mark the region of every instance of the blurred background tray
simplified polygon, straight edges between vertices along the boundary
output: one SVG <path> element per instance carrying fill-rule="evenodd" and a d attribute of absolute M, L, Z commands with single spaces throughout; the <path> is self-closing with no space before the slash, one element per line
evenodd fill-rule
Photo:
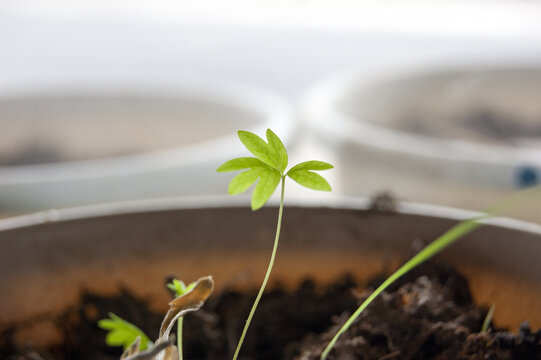
<path fill-rule="evenodd" d="M 541 4 L 536 2 L 496 1 L 407 1 L 403 2 L 359 1 L 295 1 L 250 3 L 242 1 L 95 1 L 91 2 L 6 0 L 0 3 L 0 104 L 6 107 L 0 114 L 4 114 L 19 101 L 29 101 L 29 96 L 51 99 L 60 96 L 72 98 L 83 95 L 87 105 L 101 97 L 124 98 L 124 115 L 134 119 L 145 114 L 157 114 L 143 108 L 149 99 L 160 99 L 150 107 L 157 107 L 171 120 L 177 106 L 165 89 L 195 87 L 193 79 L 234 96 L 237 86 L 229 90 L 222 84 L 244 84 L 251 88 L 269 90 L 287 120 L 272 127 L 279 136 L 288 138 L 292 161 L 316 158 L 336 163 L 337 168 L 330 177 L 336 195 L 369 195 L 386 190 L 403 199 L 464 207 L 479 210 L 519 188 L 521 184 L 508 174 L 516 174 L 516 168 L 537 171 L 538 151 L 532 155 L 532 161 L 514 162 L 504 172 L 466 171 L 476 180 L 456 176 L 465 172 L 452 166 L 442 171 L 422 165 L 419 174 L 406 183 L 407 178 L 394 172 L 396 165 L 405 166 L 403 159 L 394 152 L 394 158 L 380 148 L 371 154 L 364 148 L 362 156 L 345 149 L 347 143 L 324 132 L 323 140 L 304 114 L 305 96 L 341 74 L 351 74 L 350 80 L 362 83 L 365 94 L 370 94 L 370 102 L 387 97 L 377 110 L 399 111 L 388 91 L 381 88 L 384 78 L 398 88 L 401 80 L 407 89 L 411 77 L 442 73 L 451 66 L 466 72 L 526 63 L 530 68 L 541 65 Z M 128 162 L 121 164 L 107 161 L 112 168 L 139 175 L 120 180 L 116 186 L 100 187 L 89 181 L 86 187 L 99 190 L 84 196 L 87 191 L 68 185 L 44 190 L 46 196 L 38 195 L 37 180 L 62 173 L 56 170 L 33 176 L 21 194 L 10 188 L 0 196 L 1 212 L 12 213 L 112 200 L 153 196 L 202 195 L 226 191 L 227 178 L 217 176 L 216 185 L 205 187 L 222 158 L 198 163 L 208 172 L 183 171 L 174 176 L 166 172 L 159 173 L 161 189 L 154 178 L 142 176 L 146 171 L 129 162 L 125 154 L 133 149 L 126 136 L 127 146 L 118 145 L 115 153 Z M 31 145 L 27 137 L 44 129 L 56 136 L 55 144 L 62 144 L 60 137 L 69 127 L 57 131 L 47 126 L 35 126 L 21 138 L 4 124 L 7 142 L 22 139 L 15 148 L 23 146 L 43 157 L 57 155 L 41 140 Z M 34 121 L 45 121 L 47 109 L 27 102 L 17 116 L 40 114 Z M 179 121 L 185 139 L 198 140 L 197 125 Z M 96 126 L 107 118 L 93 106 L 93 110 L 84 110 Z M 0 169 L 0 184 L 10 182 L 12 167 Z M 13 150 L 0 149 L 0 158 L 13 161 Z M 529 210 L 518 216 L 537 221 L 537 211 Z M 228 147 L 243 152 L 232 132 Z M 134 131 L 132 140 L 154 141 L 141 135 L 145 130 Z M 96 173 L 94 168 L 76 167 L 75 174 Z M 342 124 L 325 118 L 337 131 L 348 132 Z M 171 150 L 170 136 L 165 129 L 162 146 Z M 160 127 L 154 123 L 147 133 L 158 136 Z M 300 196 L 307 194 L 291 183 L 291 191 Z M 246 107 L 258 106 L 256 100 L 241 100 Z M 58 201 L 64 196 L 79 195 L 75 201 Z M 244 126 L 244 121 L 237 117 L 231 128 Z M 300 109 L 303 119 L 291 115 L 291 109 Z M 146 193 L 141 190 L 144 183 L 155 190 Z M 148 144 L 138 150 L 138 157 L 151 156 L 142 151 Z M 107 147 L 98 146 L 92 152 L 106 151 Z M 477 93 L 491 86 L 475 88 Z M 255 95 L 258 90 L 242 91 Z M 447 166 L 435 159 L 436 166 Z M 378 161 L 384 156 L 390 163 Z M 539 81 L 531 78 L 534 88 Z M 73 153 L 68 158 L 85 155 Z"/>

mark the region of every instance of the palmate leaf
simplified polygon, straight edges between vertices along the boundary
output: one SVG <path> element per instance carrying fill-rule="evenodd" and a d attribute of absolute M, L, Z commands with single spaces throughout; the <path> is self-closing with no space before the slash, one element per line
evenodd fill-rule
<path fill-rule="evenodd" d="M 228 192 L 232 195 L 243 193 L 257 182 L 252 195 L 251 206 L 254 211 L 261 208 L 269 199 L 282 179 L 288 176 L 301 185 L 311 189 L 323 191 L 332 191 L 329 183 L 321 176 L 312 171 L 316 171 L 332 169 L 333 165 L 320 161 L 307 161 L 296 165 L 284 175 L 288 162 L 288 154 L 281 140 L 271 129 L 267 129 L 266 134 L 267 142 L 255 134 L 247 131 L 238 131 L 239 139 L 255 157 L 242 157 L 228 161 L 220 166 L 216 171 L 223 172 L 245 170 L 233 178 L 229 185 Z"/>
<path fill-rule="evenodd" d="M 332 191 L 331 187 L 327 181 L 320 175 L 310 171 L 306 170 L 298 170 L 293 172 L 289 172 L 288 175 L 290 177 L 299 184 L 306 187 L 314 190 L 325 191 Z"/>
<path fill-rule="evenodd" d="M 269 169 L 262 172 L 259 180 L 254 190 L 251 201 L 251 206 L 252 210 L 256 210 L 262 207 L 268 200 L 276 189 L 282 178 L 279 172 L 273 169 Z"/>
<path fill-rule="evenodd" d="M 269 145 L 265 141 L 255 134 L 247 131 L 238 131 L 238 135 L 241 141 L 250 152 L 260 160 L 266 164 L 274 168 L 278 168 L 271 154 L 272 151 Z"/>
<path fill-rule="evenodd" d="M 314 170 L 318 171 L 332 169 L 333 165 L 330 164 L 325 162 L 311 160 L 313 161 L 308 161 L 300 163 L 296 165 L 289 170 L 288 175 L 293 172 L 295 172 L 301 170 Z"/>
<path fill-rule="evenodd" d="M 217 168 L 216 172 L 228 172 L 241 170 L 250 168 L 266 166 L 266 164 L 260 160 L 256 158 L 252 157 L 239 157 L 241 158 L 236 158 L 228 161 L 223 164 Z"/>
<path fill-rule="evenodd" d="M 256 182 L 263 172 L 268 171 L 262 167 L 254 168 L 243 172 L 235 176 L 230 182 L 228 191 L 230 195 L 234 195 L 242 193 L 248 189 L 252 185 Z"/>
<path fill-rule="evenodd" d="M 276 134 L 269 129 L 268 128 L 266 133 L 268 144 L 270 148 L 270 155 L 274 161 L 274 162 L 282 174 L 284 172 L 288 164 L 288 155 L 286 150 L 283 144 Z"/>
<path fill-rule="evenodd" d="M 331 164 L 325 162 L 319 161 L 307 161 L 296 165 L 288 171 L 287 176 L 288 176 L 301 185 L 314 190 L 325 191 L 332 191 L 331 187 L 329 184 L 322 176 L 309 170 L 326 170 L 334 168 Z"/>
<path fill-rule="evenodd" d="M 256 210 L 262 207 L 268 200 L 273 193 L 280 182 L 281 176 L 277 170 L 269 167 L 264 168 L 256 168 L 248 170 L 239 174 L 234 178 L 231 181 L 229 185 L 229 194 L 234 195 L 239 194 L 245 191 L 258 180 L 257 184 L 252 195 L 251 204 L 252 210 Z"/>
<path fill-rule="evenodd" d="M 110 346 L 123 346 L 124 349 L 128 348 L 131 344 L 135 342 L 138 337 L 140 337 L 140 351 L 145 349 L 150 345 L 150 341 L 146 334 L 134 325 L 126 321 L 114 314 L 110 313 L 110 319 L 105 319 L 98 321 L 98 326 L 103 329 L 109 331 L 106 337 L 106 343 Z"/>

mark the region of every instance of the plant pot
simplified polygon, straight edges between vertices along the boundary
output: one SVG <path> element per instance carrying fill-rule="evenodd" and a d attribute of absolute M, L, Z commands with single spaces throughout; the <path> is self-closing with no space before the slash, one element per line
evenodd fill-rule
<path fill-rule="evenodd" d="M 185 81 L 174 84 L 164 81 L 147 82 L 134 80 L 130 82 L 88 84 L 83 82 L 73 85 L 68 81 L 57 83 L 48 82 L 23 88 L 14 86 L 2 89 L 0 96 L 0 125 L 3 130 L 0 139 L 0 212 L 11 213 L 104 202 L 176 195 L 204 195 L 221 193 L 227 185 L 227 179 L 214 176 L 214 170 L 220 163 L 243 154 L 234 132 L 240 128 L 260 132 L 269 128 L 279 128 L 285 142 L 290 144 L 293 133 L 293 125 L 288 106 L 270 94 L 236 85 Z"/>
<path fill-rule="evenodd" d="M 214 276 L 218 291 L 236 281 L 245 286 L 257 286 L 263 277 L 272 246 L 277 209 L 269 207 L 252 213 L 243 201 L 234 202 L 217 199 L 195 203 L 175 200 L 113 204 L 46 212 L 0 220 L 0 287 L 5 295 L 0 298 L 0 330 L 11 323 L 25 321 L 42 315 L 59 313 L 76 304 L 83 288 L 101 294 L 115 294 L 122 287 L 147 300 L 151 308 L 164 311 L 169 300 L 162 283 L 165 277 L 173 273 L 187 281 L 209 274 Z M 288 206 L 285 210 L 281 241 L 272 278 L 286 284 L 295 284 L 308 275 L 323 283 L 348 272 L 364 280 L 402 262 L 413 240 L 431 241 L 461 219 L 472 217 L 472 213 L 455 209 L 405 203 L 399 204 L 395 212 L 369 211 L 364 200 L 339 200 L 329 207 L 311 206 Z M 529 223 L 496 217 L 444 251 L 440 256 L 468 277 L 474 298 L 478 303 L 496 306 L 495 320 L 498 325 L 517 329 L 521 321 L 528 319 L 533 328 L 541 326 L 541 271 L 538 255 L 541 250 L 541 227 Z M 38 323 L 35 327 L 29 326 L 15 336 L 19 342 L 49 343 L 58 341 L 58 335 L 51 324 Z"/>
<path fill-rule="evenodd" d="M 363 77 L 353 72 L 338 75 L 320 83 L 306 98 L 303 109 L 303 117 L 316 133 L 335 149 L 343 170 L 341 188 L 345 194 L 366 195 L 379 190 L 390 190 L 401 199 L 480 210 L 521 187 L 539 183 L 541 179 L 541 129 L 538 124 L 541 117 L 541 104 L 537 99 L 541 77 L 541 71 L 536 64 L 464 64 L 451 66 L 413 67 Z M 516 214 L 522 218 L 539 222 L 541 218 L 538 211 L 529 210 Z"/>

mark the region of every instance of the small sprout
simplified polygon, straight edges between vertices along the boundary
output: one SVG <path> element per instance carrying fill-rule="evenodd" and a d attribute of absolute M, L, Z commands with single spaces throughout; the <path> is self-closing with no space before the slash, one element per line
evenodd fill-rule
<path fill-rule="evenodd" d="M 196 286 L 197 282 L 194 282 L 186 286 L 184 282 L 177 279 L 173 279 L 167 286 L 173 293 L 175 298 L 181 297 L 192 290 Z M 177 319 L 177 340 L 178 338 L 177 344 L 179 359 L 182 360 L 183 358 L 183 342 L 182 338 L 183 326 L 183 318 L 182 316 Z"/>
<path fill-rule="evenodd" d="M 489 309 L 485 318 L 480 332 L 482 333 L 486 333 L 487 332 L 492 321 L 493 316 L 495 311 L 495 307 L 493 304 Z"/>
<path fill-rule="evenodd" d="M 157 344 L 168 338 L 170 332 L 175 320 L 187 313 L 198 310 L 202 306 L 213 290 L 214 284 L 212 277 L 208 276 L 197 280 L 191 290 L 176 298 L 169 303 L 170 307 L 162 323 Z"/>
<path fill-rule="evenodd" d="M 112 346 L 124 346 L 124 352 L 121 358 L 123 360 L 175 360 L 182 359 L 182 355 L 174 345 L 175 335 L 170 333 L 175 321 L 179 319 L 187 313 L 198 310 L 202 306 L 213 290 L 214 284 L 212 277 L 209 276 L 201 278 L 187 286 L 180 280 L 173 281 L 168 287 L 176 292 L 182 293 L 169 303 L 170 307 L 161 325 L 159 337 L 153 344 L 146 335 L 139 329 L 132 324 L 111 313 L 110 314 L 110 319 L 103 319 L 98 322 L 98 326 L 109 331 L 106 338 L 107 345 Z"/>
<path fill-rule="evenodd" d="M 257 180 L 251 199 L 251 207 L 254 211 L 264 206 L 281 182 L 281 195 L 275 239 L 271 257 L 266 274 L 251 310 L 236 348 L 233 359 L 237 359 L 246 334 L 270 276 L 275 258 L 279 240 L 284 200 L 285 177 L 289 177 L 301 185 L 314 190 L 331 191 L 331 186 L 323 177 L 312 171 L 318 171 L 332 169 L 333 165 L 320 161 L 309 161 L 298 164 L 285 173 L 288 163 L 288 154 L 282 142 L 272 130 L 267 129 L 266 133 L 267 143 L 256 134 L 246 131 L 239 131 L 238 135 L 241 141 L 245 146 L 255 157 L 243 157 L 230 160 L 218 167 L 217 172 L 228 172 L 244 170 L 233 178 L 230 183 L 228 191 L 232 196 L 247 191 Z"/>
<path fill-rule="evenodd" d="M 109 319 L 103 319 L 98 322 L 98 326 L 103 329 L 108 331 L 106 338 L 106 344 L 111 347 L 122 346 L 126 350 L 135 342 L 139 339 L 139 349 L 144 350 L 148 348 L 151 343 L 145 333 L 134 325 L 124 320 L 113 313 L 109 313 Z"/>
<path fill-rule="evenodd" d="M 175 297 L 177 297 L 181 296 L 190 291 L 195 287 L 196 283 L 195 281 L 187 286 L 186 286 L 183 281 L 177 279 L 173 279 L 171 282 L 166 285 L 175 295 Z"/>

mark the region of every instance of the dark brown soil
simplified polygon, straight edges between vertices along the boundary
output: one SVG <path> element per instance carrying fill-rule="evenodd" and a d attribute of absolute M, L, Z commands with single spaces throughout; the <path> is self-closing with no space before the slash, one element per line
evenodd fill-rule
<path fill-rule="evenodd" d="M 533 333 L 525 322 L 517 335 L 492 328 L 485 334 L 478 333 L 488 309 L 474 305 L 466 280 L 447 265 L 431 263 L 418 268 L 401 280 L 374 302 L 348 332 L 344 334 L 331 354 L 330 359 L 432 359 L 436 360 L 455 359 L 526 359 L 530 360 L 541 359 L 541 330 Z M 346 276 L 320 290 L 311 280 L 303 281 L 295 291 L 287 292 L 278 286 L 264 295 L 242 349 L 241 359 L 318 359 L 320 352 L 347 317 L 381 280 L 377 278 L 366 284 L 358 284 L 351 276 Z M 18 348 L 13 345 L 13 334 L 24 329 L 11 328 L 0 332 L 0 359 L 118 359 L 122 350 L 109 348 L 104 344 L 105 332 L 96 326 L 96 321 L 107 316 L 109 310 L 132 322 L 142 329 L 152 338 L 156 337 L 162 315 L 149 312 L 144 303 L 125 292 L 115 298 L 105 298 L 90 294 L 82 294 L 80 308 L 67 312 L 60 318 L 41 321 L 53 321 L 61 327 L 65 337 L 63 345 L 48 349 Z M 232 290 L 227 290 L 211 297 L 202 311 L 187 315 L 184 324 L 184 346 L 186 359 L 230 359 L 256 291 L 244 293 Z M 360 294 L 359 288 L 368 288 Z"/>

